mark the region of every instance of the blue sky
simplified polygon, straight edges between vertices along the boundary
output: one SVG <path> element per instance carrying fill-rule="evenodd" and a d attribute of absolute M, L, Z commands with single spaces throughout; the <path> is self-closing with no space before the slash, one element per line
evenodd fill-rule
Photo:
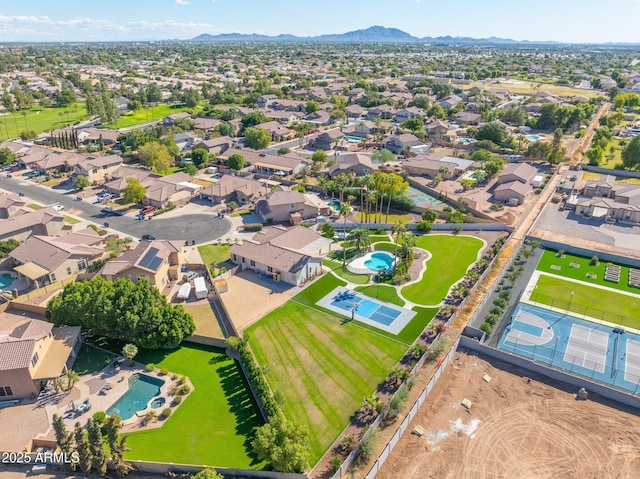
<path fill-rule="evenodd" d="M 604 0 L 461 0 L 450 2 L 442 0 L 131 0 L 0 0 L 0 42 L 15 41 L 125 41 L 129 40 L 188 39 L 202 33 L 212 34 L 233 32 L 270 34 L 289 33 L 302 36 L 344 32 L 379 25 L 398 28 L 419 37 L 449 35 L 481 38 L 493 36 L 521 40 L 552 40 L 564 42 L 627 42 L 640 43 L 640 31 L 637 23 L 640 16 L 640 0 L 619 0 L 615 2 Z"/>

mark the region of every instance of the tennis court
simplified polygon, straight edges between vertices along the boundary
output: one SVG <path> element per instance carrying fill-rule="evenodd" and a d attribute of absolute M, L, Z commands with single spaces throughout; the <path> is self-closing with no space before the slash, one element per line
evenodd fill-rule
<path fill-rule="evenodd" d="M 565 313 L 553 311 L 528 304 L 520 304 L 516 307 L 511 321 L 500 340 L 498 347 L 503 350 L 573 372 L 635 393 L 640 390 L 640 336 L 620 328 L 609 327 L 582 320 Z"/>
<path fill-rule="evenodd" d="M 337 313 L 340 315 L 350 317 L 364 323 L 394 334 L 398 334 L 413 318 L 416 314 L 416 312 L 377 300 L 363 295 L 350 289 L 343 287 L 338 287 L 315 303 L 319 306 Z"/>

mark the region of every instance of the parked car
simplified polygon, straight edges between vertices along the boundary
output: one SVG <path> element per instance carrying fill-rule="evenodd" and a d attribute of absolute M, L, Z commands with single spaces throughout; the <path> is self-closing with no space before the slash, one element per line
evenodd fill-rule
<path fill-rule="evenodd" d="M 20 167 L 16 165 L 13 166 L 12 165 L 9 171 L 11 172 L 15 172 L 20 171 Z"/>
<path fill-rule="evenodd" d="M 2 171 L 9 171 L 14 167 L 10 165 L 6 165 L 2 167 Z"/>
<path fill-rule="evenodd" d="M 154 206 L 146 206 L 140 210 L 140 214 L 143 215 L 147 215 L 152 213 L 156 211 L 157 208 Z"/>
<path fill-rule="evenodd" d="M 62 211 L 64 209 L 64 205 L 60 204 L 53 204 L 55 205 L 50 205 L 50 207 L 57 211 Z"/>
<path fill-rule="evenodd" d="M 35 178 L 40 176 L 40 172 L 36 171 L 32 171 L 28 173 L 25 176 L 29 178 Z"/>
<path fill-rule="evenodd" d="M 115 213 L 115 208 L 114 208 L 110 206 L 106 206 L 100 210 L 100 212 L 106 215 L 116 214 Z"/>
<path fill-rule="evenodd" d="M 154 240 L 156 239 L 155 236 L 154 236 L 150 234 L 144 234 L 141 239 L 144 240 Z"/>
<path fill-rule="evenodd" d="M 99 193 L 96 197 L 98 201 L 103 201 L 111 199 L 115 198 L 114 197 L 114 195 L 110 193 L 102 192 L 104 193 Z"/>

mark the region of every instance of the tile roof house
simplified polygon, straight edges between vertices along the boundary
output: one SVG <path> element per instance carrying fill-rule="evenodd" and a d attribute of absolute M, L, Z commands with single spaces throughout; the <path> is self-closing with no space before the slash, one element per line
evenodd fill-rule
<path fill-rule="evenodd" d="M 497 183 L 500 184 L 515 181 L 520 181 L 524 183 L 529 183 L 537 172 L 536 168 L 526 163 L 509 163 L 497 176 Z"/>
<path fill-rule="evenodd" d="M 35 211 L 16 212 L 7 219 L 0 221 L 0 240 L 12 238 L 22 242 L 26 240 L 31 234 L 49 236 L 65 234 L 71 231 L 71 225 L 64 223 L 64 216 L 52 208 L 46 208 Z"/>
<path fill-rule="evenodd" d="M 293 132 L 288 128 L 277 121 L 271 121 L 269 122 L 263 123 L 256 125 L 256 128 L 263 129 L 269 132 L 271 136 L 272 141 L 279 142 L 293 138 Z"/>
<path fill-rule="evenodd" d="M 587 182 L 584 191 L 584 198 L 579 199 L 576 208 L 576 213 L 591 217 L 598 218 L 605 220 L 609 218 L 628 223 L 640 223 L 640 185 L 622 182 L 615 183 L 615 177 L 611 175 L 602 175 L 599 180 L 592 180 Z"/>
<path fill-rule="evenodd" d="M 530 184 L 519 181 L 512 181 L 510 182 L 498 184 L 494 190 L 493 196 L 496 201 L 506 202 L 512 205 L 518 205 L 523 203 L 525 198 L 530 192 L 532 188 Z"/>
<path fill-rule="evenodd" d="M 301 157 L 294 153 L 291 153 L 283 155 L 273 155 L 264 153 L 260 153 L 251 160 L 255 172 L 270 175 L 279 174 L 277 175 L 286 176 L 298 174 L 304 167 L 310 165 L 311 161 Z"/>
<path fill-rule="evenodd" d="M 102 257 L 105 252 L 101 238 L 93 229 L 87 228 L 62 237 L 33 235 L 7 255 L 14 260 L 14 270 L 31 285 L 36 288 L 58 281 L 62 281 L 83 271 L 96 260 Z"/>
<path fill-rule="evenodd" d="M 320 133 L 314 137 L 309 139 L 309 146 L 317 148 L 315 149 L 330 150 L 336 147 L 336 141 L 340 142 L 345 136 L 339 129 L 333 129 Z"/>
<path fill-rule="evenodd" d="M 0 196 L 0 219 L 6 219 L 19 212 L 19 211 L 23 211 L 22 209 L 27 203 L 23 198 L 17 194 L 11 193 L 9 194 Z"/>
<path fill-rule="evenodd" d="M 216 203 L 226 203 L 233 201 L 241 205 L 253 202 L 264 195 L 268 191 L 261 182 L 248 178 L 232 175 L 223 175 L 218 181 L 211 186 L 200 191 L 200 199 L 206 198 Z"/>
<path fill-rule="evenodd" d="M 338 161 L 334 165 L 329 168 L 328 174 L 332 177 L 341 173 L 350 174 L 354 174 L 357 176 L 361 176 L 372 173 L 375 168 L 370 156 L 360 153 L 348 153 L 337 157 Z"/>
<path fill-rule="evenodd" d="M 294 222 L 293 214 L 296 214 L 303 219 L 313 218 L 319 215 L 324 215 L 329 213 L 329 205 L 313 193 L 303 193 L 283 187 L 278 187 L 277 189 L 267 194 L 266 198 L 259 200 L 256 205 L 255 212 L 260 215 L 264 222 Z"/>
<path fill-rule="evenodd" d="M 403 154 L 409 146 L 410 147 L 417 146 L 422 144 L 418 138 L 414 135 L 410 133 L 403 133 L 405 134 L 396 135 L 392 136 L 383 143 L 383 147 L 396 154 Z"/>
<path fill-rule="evenodd" d="M 207 150 L 211 154 L 215 154 L 217 155 L 223 153 L 231 147 L 233 143 L 233 139 L 228 136 L 220 136 L 222 137 L 213 138 L 206 140 L 201 141 L 198 143 L 193 145 L 193 149 L 202 148 Z"/>
<path fill-rule="evenodd" d="M 180 279 L 181 266 L 186 262 L 186 258 L 182 241 L 153 240 L 142 240 L 135 248 L 125 251 L 122 255 L 107 262 L 99 272 L 105 279 L 113 281 L 118 278 L 126 278 L 135 282 L 144 278 L 152 285 L 162 290 L 168 281 Z"/>
<path fill-rule="evenodd" d="M 270 276 L 277 281 L 281 281 L 295 286 L 299 286 L 322 272 L 322 265 L 321 258 L 330 251 L 332 240 L 323 237 L 318 233 L 307 228 L 299 227 L 289 228 L 274 227 L 267 228 L 255 235 L 253 239 L 240 244 L 233 245 L 230 250 L 231 260 L 243 269 L 251 269 L 262 275 Z"/>
<path fill-rule="evenodd" d="M 10 400 L 37 396 L 45 387 L 49 381 L 58 378 L 73 366 L 81 345 L 80 326 L 58 328 L 46 321 L 25 315 L 10 309 L 0 314 L 0 401 Z"/>
<path fill-rule="evenodd" d="M 110 177 L 112 173 L 122 166 L 123 160 L 121 156 L 116 155 L 93 156 L 89 155 L 73 166 L 73 172 L 72 176 L 76 177 L 81 175 L 86 177 L 92 184 L 103 183 L 106 179 Z"/>

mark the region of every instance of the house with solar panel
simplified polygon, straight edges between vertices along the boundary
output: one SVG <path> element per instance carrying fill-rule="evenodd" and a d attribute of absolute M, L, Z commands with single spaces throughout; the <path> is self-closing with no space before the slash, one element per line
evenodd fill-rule
<path fill-rule="evenodd" d="M 154 240 L 143 240 L 135 248 L 125 251 L 120 257 L 109 260 L 99 272 L 105 279 L 113 281 L 118 278 L 125 278 L 135 282 L 143 278 L 147 280 L 150 284 L 162 290 L 170 281 L 177 280 L 180 276 L 181 266 L 187 261 L 182 241 Z"/>

